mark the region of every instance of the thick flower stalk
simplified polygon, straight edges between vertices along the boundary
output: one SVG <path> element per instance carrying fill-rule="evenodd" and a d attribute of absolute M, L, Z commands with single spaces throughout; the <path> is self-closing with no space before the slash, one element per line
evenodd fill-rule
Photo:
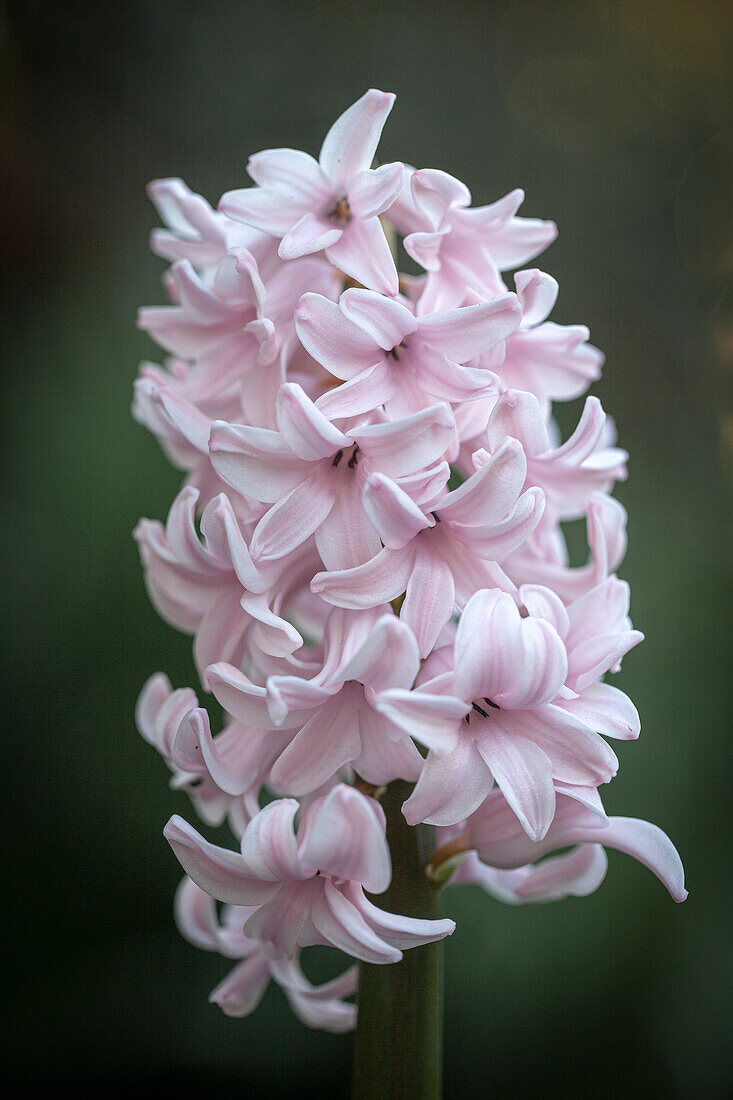
<path fill-rule="evenodd" d="M 186 478 L 165 522 L 142 520 L 135 531 L 151 599 L 166 622 L 191 636 L 200 689 L 214 697 L 225 717 L 213 723 L 191 687 L 176 688 L 159 672 L 143 688 L 136 717 L 141 734 L 161 753 L 206 826 L 228 821 L 238 846 L 222 849 L 176 815 L 164 831 L 186 875 L 176 899 L 176 922 L 191 943 L 237 962 L 210 996 L 229 1015 L 249 1014 L 273 979 L 305 1024 L 340 1032 L 353 1027 L 358 1015 L 424 1027 L 407 1003 L 435 996 L 419 976 L 439 972 L 437 942 L 454 931 L 454 921 L 438 915 L 437 889 L 471 881 L 511 904 L 590 894 L 606 874 L 605 848 L 618 848 L 650 867 L 678 902 L 686 897 L 680 860 L 668 837 L 645 821 L 607 816 L 600 793 L 619 768 L 610 741 L 636 739 L 641 725 L 632 701 L 606 680 L 643 636 L 629 622 L 629 587 L 614 574 L 625 551 L 625 513 L 610 495 L 628 460 L 598 399 L 588 395 L 573 433 L 562 442 L 552 404 L 580 397 L 600 375 L 603 358 L 584 327 L 548 321 L 559 289 L 553 277 L 527 265 L 554 240 L 554 223 L 520 217 L 521 190 L 476 208 L 466 186 L 443 171 L 373 162 L 395 96 L 371 89 L 333 124 L 318 158 L 281 148 L 254 154 L 247 168 L 254 185 L 227 192 L 216 211 L 178 179 L 156 180 L 148 190 L 166 226 L 152 233 L 152 250 L 172 263 L 163 280 L 170 304 L 141 310 L 140 324 L 169 355 L 163 366 L 142 364 L 132 408 Z M 333 946 L 356 962 L 338 979 L 315 987 L 300 968 L 303 951 L 313 944 Z M 568 565 L 562 522 L 580 518 L 587 524 L 589 559 L 581 568 Z M 394 259 L 397 236 L 423 274 L 399 275 Z M 415 1063 L 412 1094 L 393 1082 L 391 1095 L 433 1095 Z M 364 1089 L 364 1049 L 357 1059 L 357 1088 Z"/>

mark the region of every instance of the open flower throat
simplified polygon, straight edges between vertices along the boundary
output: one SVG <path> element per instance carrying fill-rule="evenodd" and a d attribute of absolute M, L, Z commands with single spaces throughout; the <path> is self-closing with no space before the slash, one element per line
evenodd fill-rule
<path fill-rule="evenodd" d="M 332 125 L 317 158 L 293 149 L 271 149 L 252 155 L 247 168 L 254 185 L 226 192 L 216 211 L 178 179 L 156 180 L 148 189 L 166 227 L 153 232 L 152 249 L 171 264 L 163 279 L 170 304 L 141 310 L 140 324 L 164 349 L 164 365 L 143 364 L 135 387 L 134 416 L 152 431 L 185 480 L 164 524 L 144 518 L 135 529 L 150 598 L 167 623 L 191 636 L 201 691 L 213 694 L 225 717 L 216 731 L 193 688 L 176 687 L 160 672 L 144 686 L 136 711 L 139 731 L 162 755 L 206 827 L 228 822 L 239 849 L 217 847 L 178 815 L 164 831 L 186 873 L 176 898 L 176 923 L 191 943 L 238 961 L 210 997 L 229 1015 L 247 1015 L 273 979 L 305 1024 L 342 1032 L 355 1026 L 358 967 L 319 987 L 308 982 L 299 955 L 310 945 L 331 945 L 360 962 L 391 964 L 409 949 L 450 935 L 455 922 L 394 915 L 368 899 L 387 890 L 393 873 L 381 795 L 397 779 L 407 784 L 402 813 L 409 826 L 436 825 L 439 848 L 425 872 L 437 882 L 477 882 L 501 900 L 534 902 L 592 893 L 606 875 L 606 848 L 615 847 L 646 863 L 678 901 L 685 897 L 681 861 L 667 836 L 645 821 L 607 816 L 600 793 L 619 767 L 610 742 L 638 737 L 639 717 L 627 695 L 606 681 L 642 637 L 630 624 L 628 586 L 616 576 L 626 545 L 624 509 L 609 495 L 626 473 L 626 457 L 597 398 L 588 395 L 575 431 L 561 443 L 552 404 L 581 397 L 600 376 L 603 359 L 585 327 L 551 322 L 558 283 L 530 262 L 556 238 L 554 223 L 519 216 L 521 190 L 476 208 L 465 185 L 442 170 L 374 163 L 377 146 L 395 96 L 371 89 Z M 580 518 L 587 524 L 588 560 L 581 568 L 568 565 L 562 523 Z M 399 276 L 390 243 L 397 235 L 423 275 Z"/>

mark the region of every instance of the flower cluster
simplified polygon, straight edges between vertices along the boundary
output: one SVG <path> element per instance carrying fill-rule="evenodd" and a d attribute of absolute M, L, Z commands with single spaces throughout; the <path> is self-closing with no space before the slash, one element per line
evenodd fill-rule
<path fill-rule="evenodd" d="M 526 265 L 556 237 L 554 223 L 519 217 L 522 191 L 476 208 L 465 185 L 443 171 L 372 162 L 395 96 L 371 89 L 332 125 L 317 159 L 289 148 L 260 151 L 247 164 L 254 186 L 226 193 L 215 211 L 179 179 L 156 180 L 148 191 L 167 227 L 153 232 L 152 250 L 172 263 L 164 278 L 170 305 L 141 310 L 140 324 L 170 356 L 164 367 L 144 363 L 135 387 L 134 416 L 151 430 L 186 479 L 165 523 L 143 519 L 135 531 L 151 600 L 166 621 L 191 636 L 201 686 L 220 703 L 225 722 L 216 733 L 192 689 L 174 689 L 161 673 L 146 683 L 137 708 L 138 729 L 160 751 L 205 824 L 230 823 L 240 851 L 216 847 L 176 815 L 164 831 L 187 875 L 175 903 L 179 928 L 197 946 L 240 961 L 210 997 L 232 1016 L 251 1012 L 272 977 L 310 1026 L 346 1031 L 355 1020 L 356 967 L 320 988 L 308 982 L 298 962 L 302 948 L 324 943 L 368 963 L 393 964 L 408 949 L 451 934 L 454 922 L 393 915 L 366 898 L 389 888 L 391 863 L 379 793 L 397 778 L 412 785 L 402 813 L 410 826 L 437 826 L 438 848 L 426 872 L 437 881 L 476 882 L 511 904 L 589 894 L 604 879 L 607 847 L 622 849 L 654 870 L 677 901 L 685 897 L 680 859 L 666 836 L 647 822 L 606 816 L 598 789 L 616 775 L 617 758 L 608 740 L 637 738 L 640 720 L 630 699 L 603 679 L 643 637 L 629 623 L 629 587 L 614 574 L 625 551 L 625 513 L 609 495 L 627 462 L 598 399 L 588 396 L 573 434 L 561 443 L 552 404 L 580 397 L 599 376 L 603 358 L 584 327 L 548 321 L 559 287 L 550 275 Z M 587 522 L 588 564 L 569 565 L 561 523 L 580 518 Z M 424 273 L 397 274 L 396 240 Z"/>

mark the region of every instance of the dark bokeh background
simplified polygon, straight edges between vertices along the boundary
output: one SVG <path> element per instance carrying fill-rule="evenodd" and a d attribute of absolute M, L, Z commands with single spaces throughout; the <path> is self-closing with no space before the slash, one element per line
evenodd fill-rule
<path fill-rule="evenodd" d="M 238 1096 L 345 1095 L 350 1041 L 306 1030 L 292 1019 L 278 991 L 247 1021 L 227 1020 L 205 998 L 228 965 L 181 942 L 171 922 L 171 898 L 180 874 L 160 832 L 169 813 L 190 808 L 166 787 L 166 768 L 136 734 L 131 717 L 138 689 L 151 672 L 163 668 L 177 686 L 194 682 L 188 642 L 159 621 L 147 603 L 130 531 L 140 515 L 164 518 L 178 482 L 152 439 L 129 419 L 130 388 L 139 359 L 154 352 L 134 323 L 136 306 L 161 301 L 161 263 L 146 251 L 155 216 L 142 190 L 151 177 L 179 175 L 214 202 L 225 189 L 244 184 L 247 155 L 261 148 L 289 144 L 315 153 L 331 120 L 370 85 L 398 92 L 380 156 L 448 170 L 468 182 L 479 204 L 521 185 L 527 192 L 524 214 L 556 219 L 560 238 L 539 262 L 561 281 L 556 321 L 586 323 L 609 358 L 598 392 L 631 453 L 631 477 L 619 494 L 629 511 L 630 549 L 622 572 L 632 583 L 634 620 L 648 635 L 617 681 L 637 701 L 645 727 L 637 745 L 620 745 L 622 770 L 606 795 L 609 810 L 652 819 L 672 835 L 686 863 L 691 898 L 676 907 L 651 874 L 613 853 L 609 876 L 595 897 L 545 907 L 505 908 L 471 888 L 445 897 L 459 929 L 447 945 L 446 1096 L 709 1097 L 731 1095 L 731 894 L 730 591 L 727 458 L 732 440 L 733 296 L 731 5 L 723 2 L 449 3 L 130 1 L 116 5 L 24 0 L 6 7 L 0 26 L 4 87 L 2 111 L 3 330 L 4 584 L 7 588 L 4 786 L 6 918 L 7 1079 L 28 1096 L 70 1083 L 82 1090 L 156 1085 L 161 1096 L 228 1087 Z"/>

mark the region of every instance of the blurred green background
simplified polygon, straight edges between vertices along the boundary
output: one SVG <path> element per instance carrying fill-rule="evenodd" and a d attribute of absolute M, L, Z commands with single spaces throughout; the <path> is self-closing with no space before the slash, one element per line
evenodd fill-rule
<path fill-rule="evenodd" d="M 5 372 L 3 389 L 6 729 L 4 866 L 7 968 L 4 1079 L 28 1096 L 60 1087 L 132 1089 L 152 1084 L 162 1096 L 226 1087 L 238 1096 L 345 1095 L 351 1041 L 303 1029 L 275 990 L 249 1021 L 229 1021 L 205 1000 L 229 965 L 180 941 L 170 911 L 179 869 L 160 833 L 171 811 L 190 815 L 186 797 L 167 790 L 167 769 L 134 730 L 136 693 L 151 672 L 164 669 L 176 686 L 195 683 L 188 641 L 159 621 L 147 602 L 131 530 L 140 515 L 164 518 L 179 481 L 154 442 L 128 415 L 137 362 L 155 351 L 135 326 L 136 307 L 162 301 L 161 263 L 147 252 L 147 234 L 157 220 L 143 193 L 148 179 L 177 174 L 215 203 L 222 191 L 243 184 L 248 153 L 281 144 L 316 152 L 328 124 L 370 85 L 399 93 L 379 155 L 448 170 L 468 183 L 480 204 L 521 185 L 528 193 L 523 214 L 556 219 L 560 238 L 538 262 L 561 282 L 555 321 L 585 323 L 609 359 L 596 392 L 617 420 L 621 441 L 631 452 L 630 479 L 618 493 L 629 511 L 630 549 L 621 573 L 632 582 L 634 622 L 648 635 L 616 681 L 637 701 L 644 725 L 640 742 L 620 746 L 622 767 L 605 800 L 610 811 L 648 818 L 670 832 L 686 863 L 690 900 L 676 907 L 648 871 L 612 852 L 607 880 L 595 897 L 542 907 L 506 908 L 470 888 L 445 895 L 459 929 L 446 946 L 446 1096 L 715 1097 L 733 1093 L 730 776 L 730 527 L 728 517 L 733 363 L 732 8 L 724 2 L 458 3 L 307 3 L 132 0 L 122 5 L 24 0 L 2 10 L 2 192 Z"/>

